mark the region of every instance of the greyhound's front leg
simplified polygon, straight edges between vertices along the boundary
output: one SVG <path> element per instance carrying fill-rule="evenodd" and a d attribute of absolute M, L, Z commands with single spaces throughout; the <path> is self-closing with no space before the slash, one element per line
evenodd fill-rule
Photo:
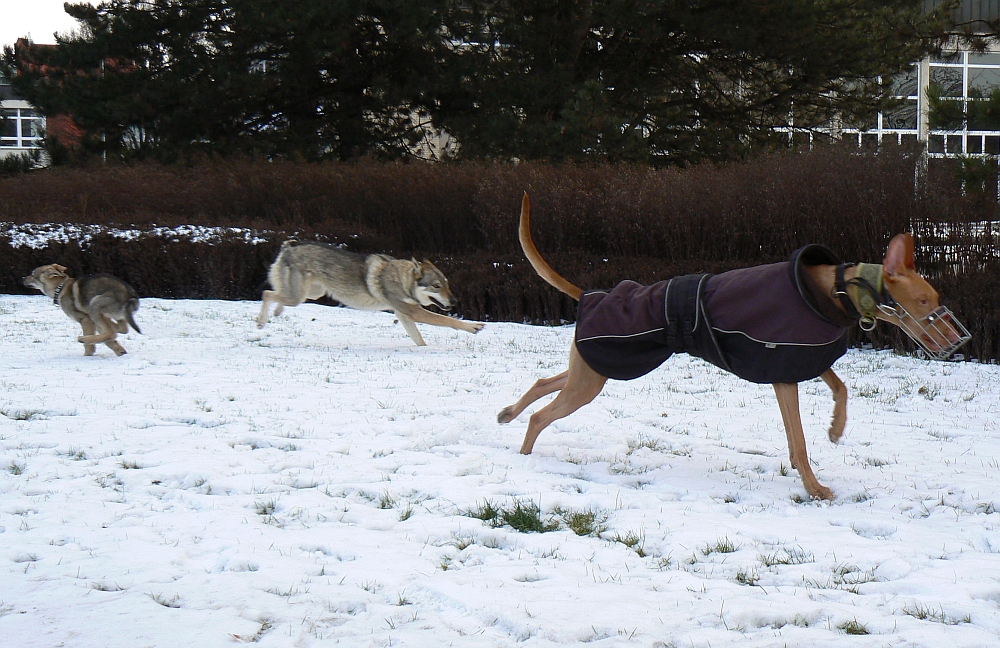
<path fill-rule="evenodd" d="M 828 433 L 829 440 L 834 443 L 838 443 L 843 434 L 847 418 L 847 399 L 848 393 L 845 385 L 833 371 L 829 369 L 820 376 L 831 390 L 833 394 L 834 404 L 834 409 L 832 421 Z"/>
<path fill-rule="evenodd" d="M 793 465 L 798 471 L 808 494 L 813 498 L 830 500 L 834 499 L 832 491 L 819 483 L 814 474 L 809 463 L 800 415 L 797 383 L 774 383 L 773 387 L 777 398 L 790 448 L 790 456 Z"/>

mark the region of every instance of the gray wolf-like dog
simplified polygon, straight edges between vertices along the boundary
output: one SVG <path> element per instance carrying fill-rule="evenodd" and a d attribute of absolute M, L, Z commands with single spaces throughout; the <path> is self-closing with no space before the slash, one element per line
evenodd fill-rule
<path fill-rule="evenodd" d="M 748 381 L 773 385 L 785 429 L 791 464 L 799 473 L 806 491 L 814 498 L 833 499 L 832 491 L 818 482 L 809 463 L 799 409 L 797 383 L 820 377 L 833 392 L 834 410 L 828 437 L 835 444 L 842 436 L 846 420 L 847 388 L 830 367 L 847 350 L 847 332 L 856 323 L 869 331 L 879 319 L 901 327 L 931 358 L 944 359 L 971 338 L 968 332 L 947 308 L 940 306 L 938 293 L 915 271 L 912 236 L 900 233 L 890 241 L 882 264 L 843 264 L 825 247 L 811 244 L 796 251 L 789 261 L 713 274 L 688 275 L 646 286 L 627 280 L 609 291 L 585 292 L 556 273 L 539 254 L 530 236 L 530 205 L 526 193 L 522 202 L 519 238 L 526 257 L 543 280 L 579 302 L 575 340 L 571 347 L 567 371 L 538 381 L 516 403 L 501 410 L 497 421 L 507 424 L 539 397 L 558 391 L 556 398 L 531 416 L 520 452 L 528 455 L 543 428 L 594 400 L 609 379 L 630 380 L 655 369 L 674 353 L 690 353 Z"/>
<path fill-rule="evenodd" d="M 23 279 L 23 285 L 37 289 L 50 298 L 71 318 L 81 325 L 84 335 L 77 338 L 84 346 L 84 356 L 92 356 L 95 352 L 95 344 L 105 343 L 119 357 L 127 352 L 116 340 L 118 333 L 126 334 L 130 325 L 136 332 L 142 333 L 132 316 L 139 306 L 139 296 L 131 285 L 109 274 L 100 273 L 81 276 L 75 279 L 66 274 L 67 268 L 58 263 L 37 267 L 31 274 Z"/>
<path fill-rule="evenodd" d="M 269 320 L 269 311 L 272 303 L 278 303 L 274 314 L 279 315 L 285 306 L 294 307 L 309 299 L 317 299 L 327 296 L 350 308 L 369 311 L 392 311 L 413 341 L 420 346 L 426 345 L 414 322 L 449 327 L 475 334 L 483 328 L 483 323 L 464 321 L 425 310 L 424 306 L 434 304 L 445 310 L 450 308 L 454 298 L 444 275 L 430 261 L 402 260 L 381 254 L 361 254 L 350 252 L 330 244 L 289 240 L 284 242 L 277 258 L 269 270 L 268 280 L 273 290 L 264 290 L 257 325 L 262 328 Z"/>

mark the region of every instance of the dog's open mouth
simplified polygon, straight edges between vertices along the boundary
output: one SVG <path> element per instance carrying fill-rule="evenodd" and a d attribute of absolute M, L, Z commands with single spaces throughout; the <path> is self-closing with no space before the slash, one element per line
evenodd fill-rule
<path fill-rule="evenodd" d="M 428 295 L 428 298 L 437 306 L 441 309 L 445 311 L 450 311 L 450 305 L 447 305 L 438 299 L 433 295 Z"/>

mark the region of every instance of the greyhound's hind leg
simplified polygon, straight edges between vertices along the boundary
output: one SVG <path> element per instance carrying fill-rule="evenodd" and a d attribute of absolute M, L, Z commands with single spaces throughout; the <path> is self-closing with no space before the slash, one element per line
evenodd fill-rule
<path fill-rule="evenodd" d="M 520 450 L 520 454 L 530 454 L 537 438 L 541 431 L 554 421 L 567 416 L 593 400 L 601 391 L 607 380 L 588 366 L 582 358 L 573 343 L 570 351 L 569 368 L 562 389 L 553 401 L 532 415 Z M 553 380 L 559 380 L 558 375 Z"/>
<path fill-rule="evenodd" d="M 539 399 L 555 391 L 561 390 L 565 387 L 569 371 L 567 370 L 555 376 L 539 379 L 517 402 L 502 409 L 498 414 L 497 419 L 499 423 L 504 424 L 509 422 L 515 418 L 529 405 Z"/>

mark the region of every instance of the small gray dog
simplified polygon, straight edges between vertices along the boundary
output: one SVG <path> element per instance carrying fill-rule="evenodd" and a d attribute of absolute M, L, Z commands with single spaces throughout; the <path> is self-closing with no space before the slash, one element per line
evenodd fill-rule
<path fill-rule="evenodd" d="M 285 306 L 294 307 L 309 299 L 318 299 L 326 295 L 350 308 L 371 311 L 392 311 L 413 341 L 420 346 L 426 345 L 414 322 L 450 327 L 475 334 L 483 328 L 483 323 L 465 321 L 424 310 L 424 306 L 435 304 L 445 310 L 450 309 L 453 299 L 447 279 L 430 261 L 400 260 L 381 254 L 366 255 L 350 252 L 330 244 L 289 240 L 283 243 L 279 254 L 269 271 L 268 281 L 273 289 L 263 291 L 261 310 L 256 322 L 259 328 L 268 323 L 270 304 L 277 303 L 274 315 L 279 315 Z"/>
<path fill-rule="evenodd" d="M 50 298 L 70 317 L 81 325 L 84 335 L 77 340 L 84 345 L 86 357 L 95 354 L 95 344 L 105 343 L 119 357 L 127 352 L 116 340 L 118 333 L 127 334 L 129 325 L 137 332 L 142 333 L 132 317 L 139 306 L 138 294 L 129 284 L 109 274 L 98 274 L 84 275 L 75 279 L 66 274 L 67 267 L 56 264 L 37 267 L 31 274 L 23 279 L 23 285 L 37 289 Z"/>

